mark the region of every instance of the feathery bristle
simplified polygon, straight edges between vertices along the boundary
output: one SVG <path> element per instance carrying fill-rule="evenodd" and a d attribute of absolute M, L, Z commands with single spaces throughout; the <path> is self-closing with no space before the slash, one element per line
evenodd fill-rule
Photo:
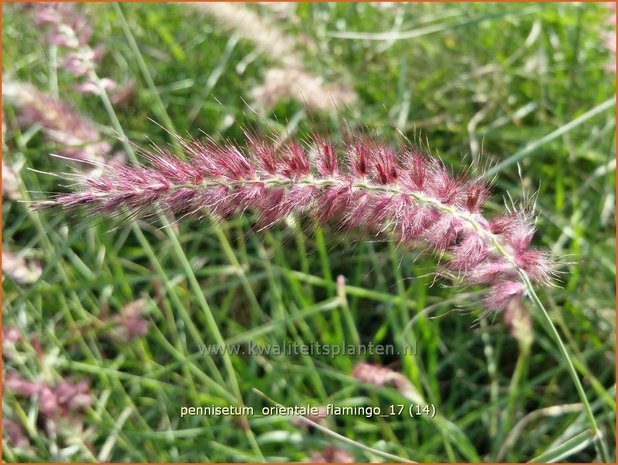
<path fill-rule="evenodd" d="M 528 248 L 535 230 L 525 213 L 512 213 L 489 222 L 480 213 L 489 196 L 488 186 L 478 181 L 449 175 L 446 168 L 439 160 L 409 149 L 400 158 L 388 147 L 377 142 L 357 141 L 339 151 L 336 145 L 320 137 L 316 137 L 305 147 L 293 142 L 276 148 L 250 138 L 247 152 L 230 143 L 182 141 L 188 160 L 184 161 L 160 149 L 147 155 L 151 167 L 118 164 L 110 167 L 102 175 L 82 179 L 79 192 L 60 195 L 42 204 L 66 207 L 88 206 L 101 213 L 113 213 L 124 210 L 136 214 L 151 213 L 158 209 L 175 214 L 226 217 L 252 209 L 258 213 L 259 224 L 265 227 L 282 220 L 292 213 L 313 213 L 318 220 L 335 222 L 339 227 L 360 227 L 373 234 L 389 230 L 399 242 L 432 250 L 447 258 L 446 268 L 461 278 L 463 284 L 482 284 L 492 287 L 484 303 L 491 310 L 501 310 L 513 299 L 525 293 L 518 274 L 524 271 L 531 280 L 545 284 L 549 282 L 551 267 L 547 254 Z"/>

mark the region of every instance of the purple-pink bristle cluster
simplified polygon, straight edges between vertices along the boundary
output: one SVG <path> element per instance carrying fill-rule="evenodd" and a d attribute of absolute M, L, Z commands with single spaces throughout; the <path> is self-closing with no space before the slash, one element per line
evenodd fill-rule
<path fill-rule="evenodd" d="M 548 255 L 529 248 L 535 230 L 525 213 L 513 213 L 488 221 L 480 213 L 489 196 L 488 186 L 483 181 L 450 176 L 445 166 L 437 159 L 426 155 L 414 148 L 406 148 L 398 155 L 385 145 L 373 141 L 357 140 L 340 148 L 318 136 L 306 145 L 291 142 L 277 148 L 250 136 L 248 149 L 244 151 L 230 143 L 182 141 L 187 161 L 159 149 L 147 155 L 152 166 L 110 165 L 102 176 L 81 178 L 79 192 L 61 195 L 43 204 L 69 207 L 90 206 L 103 213 L 123 211 L 146 213 L 158 208 L 173 214 L 226 217 L 250 209 L 258 212 L 260 225 L 267 226 L 294 213 L 314 213 L 320 221 L 334 221 L 341 227 L 352 228 L 359 227 L 373 233 L 390 230 L 400 242 L 431 250 L 446 258 L 446 269 L 467 284 L 478 284 L 491 286 L 484 303 L 489 310 L 502 310 L 513 299 L 525 293 L 520 274 L 525 273 L 532 282 L 549 283 L 551 269 Z"/>
<path fill-rule="evenodd" d="M 48 32 L 47 39 L 49 43 L 62 47 L 71 48 L 76 48 L 87 43 L 92 35 L 92 28 L 88 21 L 78 11 L 75 3 L 67 2 L 48 2 L 39 5 L 33 4 L 26 4 L 26 10 L 30 9 L 34 10 L 33 19 L 34 24 L 38 27 L 48 27 Z"/>

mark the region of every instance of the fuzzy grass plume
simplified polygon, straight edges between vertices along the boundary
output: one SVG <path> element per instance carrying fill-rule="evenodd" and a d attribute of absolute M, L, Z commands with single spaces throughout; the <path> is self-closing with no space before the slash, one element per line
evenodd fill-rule
<path fill-rule="evenodd" d="M 15 106 L 17 110 L 19 124 L 25 128 L 36 124 L 40 125 L 47 138 L 59 145 L 59 153 L 65 157 L 77 160 L 103 160 L 111 150 L 111 146 L 107 142 L 103 141 L 99 132 L 92 121 L 83 116 L 72 106 L 65 102 L 43 93 L 31 84 L 18 82 L 5 77 L 3 81 L 2 95 L 5 100 Z"/>
<path fill-rule="evenodd" d="M 381 143 L 360 139 L 338 147 L 321 137 L 315 137 L 308 143 L 289 142 L 279 147 L 248 135 L 248 148 L 244 151 L 230 143 L 219 144 L 212 141 L 180 141 L 188 159 L 183 160 L 161 149 L 145 154 L 152 166 L 120 164 L 108 165 L 101 176 L 77 175 L 77 192 L 59 195 L 37 205 L 69 208 L 84 207 L 105 214 L 129 213 L 136 215 L 145 215 L 160 210 L 175 215 L 224 218 L 250 210 L 257 211 L 259 224 L 268 227 L 293 213 L 314 215 L 319 221 L 336 223 L 339 227 L 360 228 L 374 235 L 390 230 L 400 243 L 437 253 L 445 258 L 444 270 L 465 283 L 490 286 L 484 301 L 487 310 L 503 310 L 509 302 L 525 293 L 522 272 L 533 282 L 549 284 L 551 268 L 547 253 L 529 248 L 535 230 L 529 215 L 520 210 L 490 220 L 483 216 L 482 209 L 489 196 L 487 184 L 464 176 L 453 177 L 439 160 L 410 147 L 397 154 Z"/>
<path fill-rule="evenodd" d="M 251 94 L 253 101 L 258 108 L 274 108 L 282 99 L 289 98 L 301 102 L 309 109 L 313 111 L 323 111 L 343 108 L 353 103 L 357 99 L 354 91 L 341 82 L 326 84 L 322 78 L 314 75 L 300 68 L 289 68 L 271 68 L 266 72 L 263 84 L 252 89 Z"/>
<path fill-rule="evenodd" d="M 274 60 L 290 67 L 302 67 L 303 59 L 298 53 L 295 39 L 283 33 L 275 24 L 242 3 L 238 4 L 226 2 L 203 3 L 199 2 L 191 2 L 186 5 L 217 20 L 218 24 L 232 31 L 237 31 L 247 40 L 253 42 L 260 51 L 266 54 Z"/>
<path fill-rule="evenodd" d="M 290 99 L 303 103 L 310 111 L 323 111 L 336 110 L 353 104 L 358 97 L 349 84 L 344 81 L 329 83 L 321 76 L 313 74 L 305 66 L 306 59 L 301 52 L 302 47 L 294 37 L 287 35 L 279 29 L 277 24 L 264 15 L 240 3 L 218 2 L 192 3 L 187 4 L 197 11 L 208 15 L 225 28 L 238 34 L 255 45 L 256 49 L 268 56 L 277 65 L 266 72 L 262 84 L 253 88 L 251 94 L 255 106 L 262 109 L 274 108 L 281 100 Z"/>
<path fill-rule="evenodd" d="M 106 48 L 103 44 L 92 44 L 92 23 L 90 18 L 83 12 L 79 3 L 71 2 L 46 2 L 42 3 L 27 3 L 22 6 L 23 11 L 30 12 L 32 20 L 34 26 L 45 31 L 45 41 L 48 45 L 57 47 L 62 58 L 58 68 L 63 69 L 75 77 L 83 80 L 73 88 L 76 92 L 97 94 L 100 90 L 90 76 L 104 55 Z M 118 86 L 116 82 L 108 78 L 102 78 L 102 83 L 107 91 L 116 91 Z"/>

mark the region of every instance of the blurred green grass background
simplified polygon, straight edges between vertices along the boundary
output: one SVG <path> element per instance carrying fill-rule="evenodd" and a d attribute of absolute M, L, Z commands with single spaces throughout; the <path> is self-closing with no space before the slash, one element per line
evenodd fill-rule
<path fill-rule="evenodd" d="M 68 435 L 52 434 L 37 420 L 37 403 L 3 392 L 3 417 L 17 419 L 30 434 L 31 449 L 15 448 L 3 437 L 4 461 L 304 461 L 333 445 L 345 450 L 357 461 L 384 461 L 358 444 L 416 461 L 528 461 L 566 444 L 555 458 L 589 463 L 595 459 L 594 448 L 576 439 L 588 426 L 575 390 L 552 338 L 535 322 L 527 335 L 533 340 L 530 348 L 513 336 L 501 314 L 479 321 L 482 310 L 477 289 L 459 289 L 427 275 L 435 262 L 386 241 L 368 240 L 302 219 L 256 233 L 251 214 L 222 224 L 186 220 L 177 225 L 176 236 L 187 262 L 160 225 L 140 222 L 141 237 L 132 226 L 104 219 L 94 222 L 58 211 L 34 212 L 25 204 L 3 198 L 3 245 L 43 263 L 43 274 L 34 284 L 22 285 L 3 274 L 3 323 L 40 340 L 43 355 L 28 343 L 10 348 L 12 356 L 4 358 L 4 371 L 16 370 L 28 379 L 89 378 L 95 402 L 85 415 L 85 430 Z M 273 61 L 246 40 L 183 4 L 82 4 L 93 25 L 95 40 L 108 48 L 98 72 L 119 82 L 137 81 L 135 100 L 116 111 L 123 130 L 138 145 L 170 143 L 167 116 L 178 134 L 199 137 L 201 132 L 243 143 L 242 129 L 303 135 L 317 126 L 337 139 L 345 125 L 366 130 L 395 145 L 404 137 L 424 143 L 456 170 L 474 163 L 483 168 L 518 158 L 497 172 L 489 215 L 502 211 L 509 197 L 519 200 L 535 193 L 539 220 L 535 244 L 549 250 L 560 262 L 561 279 L 558 288 L 540 289 L 540 296 L 567 342 L 611 452 L 615 458 L 615 109 L 612 105 L 573 128 L 567 124 L 615 96 L 615 76 L 604 69 L 612 59 L 602 44 L 608 10 L 599 4 L 312 4 L 300 3 L 277 12 L 263 5 L 249 5 L 301 43 L 306 69 L 326 80 L 348 82 L 359 97 L 354 104 L 331 113 L 309 114 L 300 102 L 284 101 L 263 115 L 248 110 L 246 103 Z M 235 381 L 245 404 L 259 409 L 268 404 L 254 389 L 284 405 L 326 404 L 383 406 L 410 402 L 392 387 L 370 387 L 350 377 L 351 368 L 361 360 L 386 365 L 406 375 L 423 398 L 436 406 L 437 418 L 368 418 L 349 416 L 327 419 L 327 428 L 354 441 L 349 444 L 280 416 L 249 417 L 247 426 L 234 417 L 180 417 L 180 407 L 233 403 Z M 73 92 L 74 77 L 55 69 L 42 34 L 15 5 L 3 5 L 3 73 L 66 99 L 95 121 L 106 139 L 122 150 L 100 99 Z M 216 342 L 200 290 L 225 341 L 281 346 L 291 340 L 301 344 L 351 342 L 392 344 L 399 350 L 413 341 L 419 353 L 405 356 L 230 356 L 237 381 L 230 380 L 222 357 L 200 355 L 199 346 Z M 59 191 L 63 182 L 27 169 L 60 172 L 70 170 L 63 161 L 48 156 L 54 149 L 35 128 L 19 130 L 14 107 L 4 105 L 6 158 L 19 167 L 22 193 Z M 146 299 L 150 329 L 145 337 L 117 345 L 105 337 L 105 319 L 140 297 Z M 525 148 L 561 128 L 562 134 L 517 157 Z M 346 304 L 335 282 L 344 275 Z"/>

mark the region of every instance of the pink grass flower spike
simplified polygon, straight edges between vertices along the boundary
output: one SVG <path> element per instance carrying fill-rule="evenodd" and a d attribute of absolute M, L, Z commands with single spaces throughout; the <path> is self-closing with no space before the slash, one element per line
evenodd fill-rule
<path fill-rule="evenodd" d="M 40 125 L 47 138 L 59 145 L 59 154 L 67 158 L 84 161 L 102 161 L 111 150 L 111 146 L 106 142 L 101 140 L 101 136 L 93 122 L 82 115 L 72 106 L 62 101 L 43 93 L 32 85 L 5 79 L 3 83 L 3 99 L 15 105 L 18 111 L 18 121 L 21 127 L 29 127 L 36 124 Z"/>
<path fill-rule="evenodd" d="M 230 143 L 181 141 L 187 156 L 186 162 L 160 149 L 146 155 L 152 166 L 111 165 L 98 177 L 83 176 L 78 179 L 79 190 L 38 204 L 70 208 L 84 206 L 105 214 L 128 212 L 145 215 L 160 210 L 171 214 L 224 218 L 250 210 L 257 211 L 259 223 L 265 227 L 282 220 L 292 213 L 311 213 L 324 222 L 329 221 L 346 228 L 361 228 L 374 235 L 390 230 L 400 243 L 431 251 L 444 258 L 446 274 L 457 276 L 464 284 L 482 284 L 490 288 L 484 302 L 488 310 L 503 310 L 511 300 L 524 294 L 523 278 L 548 285 L 551 275 L 550 259 L 545 252 L 530 249 L 534 228 L 528 215 L 523 212 L 509 214 L 489 221 L 481 213 L 489 194 L 488 187 L 478 180 L 450 176 L 442 162 L 413 148 L 406 148 L 398 156 L 388 147 L 377 142 L 356 141 L 339 148 L 319 136 L 305 147 L 291 141 L 278 149 L 249 136 L 249 148 L 245 151 Z"/>

